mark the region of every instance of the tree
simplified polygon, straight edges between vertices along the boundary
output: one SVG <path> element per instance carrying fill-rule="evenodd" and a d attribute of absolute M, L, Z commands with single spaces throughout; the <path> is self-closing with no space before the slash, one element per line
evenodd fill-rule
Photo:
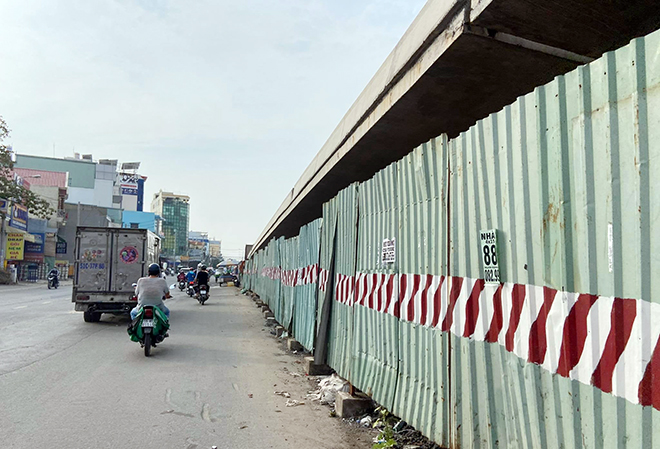
<path fill-rule="evenodd" d="M 0 115 L 0 199 L 5 199 L 27 207 L 30 213 L 40 218 L 47 219 L 51 217 L 55 212 L 48 202 L 35 193 L 20 185 L 15 182 L 13 172 L 14 164 L 12 158 L 12 150 L 10 146 L 4 144 L 3 142 L 9 135 L 9 128 L 4 120 Z M 0 209 L 0 219 L 5 220 L 6 214 Z"/>

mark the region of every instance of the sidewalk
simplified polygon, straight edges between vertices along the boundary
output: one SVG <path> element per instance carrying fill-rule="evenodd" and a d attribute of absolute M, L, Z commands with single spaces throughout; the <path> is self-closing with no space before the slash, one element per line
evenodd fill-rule
<path fill-rule="evenodd" d="M 28 290 L 38 288 L 44 288 L 47 284 L 47 280 L 38 280 L 35 282 L 19 282 L 15 284 L 0 284 L 0 292 L 10 292 L 15 291 Z M 72 285 L 72 280 L 70 279 L 60 281 L 60 288 Z"/>

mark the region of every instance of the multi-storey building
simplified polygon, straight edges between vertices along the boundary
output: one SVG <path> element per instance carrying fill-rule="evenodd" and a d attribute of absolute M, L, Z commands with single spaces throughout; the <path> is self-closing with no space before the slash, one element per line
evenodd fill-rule
<path fill-rule="evenodd" d="M 54 158 L 21 154 L 17 154 L 15 166 L 18 169 L 27 169 L 67 173 L 67 203 L 89 205 L 117 210 L 121 209 L 121 198 L 113 194 L 117 168 L 117 160 L 102 159 L 95 162 L 90 155 L 84 155 L 80 158 Z"/>
<path fill-rule="evenodd" d="M 221 242 L 220 240 L 210 239 L 209 242 L 209 253 L 210 257 L 216 258 L 220 258 L 221 256 Z"/>
<path fill-rule="evenodd" d="M 163 218 L 162 226 L 163 236 L 162 253 L 164 257 L 187 256 L 188 251 L 189 221 L 189 196 L 160 191 L 154 195 L 151 207 L 151 211 Z"/>
<path fill-rule="evenodd" d="M 188 254 L 192 260 L 197 261 L 205 261 L 209 253 L 209 243 L 208 232 L 193 231 L 189 231 L 188 238 L 188 246 L 189 250 Z"/>

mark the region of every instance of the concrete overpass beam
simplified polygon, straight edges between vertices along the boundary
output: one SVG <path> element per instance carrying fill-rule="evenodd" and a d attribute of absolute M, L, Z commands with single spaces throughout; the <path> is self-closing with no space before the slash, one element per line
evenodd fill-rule
<path fill-rule="evenodd" d="M 544 44 L 503 32 L 488 29 L 477 25 L 467 24 L 465 29 L 465 33 L 484 38 L 538 52 L 564 59 L 570 61 L 582 64 L 586 64 L 592 62 L 594 58 L 578 54 L 574 52 Z"/>

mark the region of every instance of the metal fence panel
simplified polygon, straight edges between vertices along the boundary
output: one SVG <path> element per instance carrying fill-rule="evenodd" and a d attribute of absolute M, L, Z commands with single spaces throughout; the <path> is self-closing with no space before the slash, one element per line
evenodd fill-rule
<path fill-rule="evenodd" d="M 448 253 L 446 192 L 447 188 L 447 144 L 444 136 L 421 146 L 397 163 L 398 173 L 397 199 L 399 218 L 399 230 L 397 252 L 400 273 L 399 300 L 400 313 L 398 382 L 393 412 L 444 446 L 449 442 L 449 413 L 447 353 L 448 337 L 437 328 L 441 308 L 447 301 L 443 297 Z"/>
<path fill-rule="evenodd" d="M 660 155 L 658 139 L 660 92 L 660 34 L 655 33 L 542 86 L 502 111 L 482 121 L 451 142 L 451 221 L 452 253 L 450 269 L 452 289 L 456 286 L 452 329 L 451 367 L 454 444 L 466 447 L 489 447 L 504 442 L 521 447 L 630 447 L 651 447 L 658 442 L 659 398 L 660 379 L 649 362 L 657 348 L 660 327 L 656 280 L 651 276 L 660 239 L 654 237 L 660 210 L 658 190 L 649 180 Z M 503 286 L 485 287 L 479 231 L 497 228 Z"/>
<path fill-rule="evenodd" d="M 291 331 L 294 309 L 294 305 L 296 301 L 296 290 L 295 285 L 297 280 L 298 270 L 299 237 L 298 236 L 281 241 L 281 274 L 280 278 L 281 290 L 281 306 L 279 309 L 279 315 L 276 315 L 277 322 L 284 327 L 286 331 Z"/>
<path fill-rule="evenodd" d="M 358 256 L 354 316 L 354 346 L 351 381 L 359 388 L 372 395 L 375 400 L 389 409 L 392 407 L 396 390 L 398 363 L 398 318 L 387 312 L 388 306 L 393 307 L 398 297 L 398 273 L 396 260 L 392 263 L 384 263 L 382 257 L 383 240 L 397 239 L 398 229 L 398 214 L 396 205 L 397 171 L 396 164 L 392 164 L 359 186 Z"/>
<path fill-rule="evenodd" d="M 330 319 L 328 349 L 328 364 L 336 370 L 344 378 L 351 379 L 351 360 L 353 348 L 353 325 L 355 273 L 357 252 L 358 184 L 353 184 L 340 192 L 330 203 L 335 203 L 337 212 L 336 225 L 337 244 L 335 248 L 335 260 L 332 296 L 333 300 Z M 328 282 L 328 288 L 332 285 Z"/>
<path fill-rule="evenodd" d="M 298 275 L 299 281 L 296 286 L 296 299 L 294 308 L 293 329 L 293 335 L 304 348 L 310 351 L 314 348 L 316 325 L 316 312 L 318 288 L 320 247 L 322 217 L 301 228 L 299 236 L 298 269 L 302 271 Z"/>

